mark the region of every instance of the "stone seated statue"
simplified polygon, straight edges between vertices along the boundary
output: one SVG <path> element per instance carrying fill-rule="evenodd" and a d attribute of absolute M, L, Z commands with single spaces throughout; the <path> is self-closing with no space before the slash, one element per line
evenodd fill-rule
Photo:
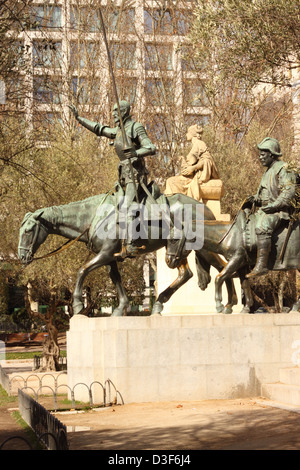
<path fill-rule="evenodd" d="M 186 157 L 181 157 L 182 161 L 181 174 L 168 178 L 166 184 L 165 195 L 169 196 L 179 192 L 199 201 L 205 203 L 209 200 L 220 200 L 224 192 L 223 184 L 219 176 L 215 162 L 202 138 L 203 128 L 197 125 L 193 125 L 188 128 L 186 139 L 192 143 L 191 149 Z"/>

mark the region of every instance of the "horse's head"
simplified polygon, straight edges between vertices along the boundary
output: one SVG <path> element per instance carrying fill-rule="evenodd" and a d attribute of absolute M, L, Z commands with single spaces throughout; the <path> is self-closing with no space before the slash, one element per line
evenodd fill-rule
<path fill-rule="evenodd" d="M 19 237 L 18 256 L 23 264 L 29 264 L 33 259 L 33 257 L 38 248 L 43 242 L 47 236 L 46 229 L 41 223 L 40 218 L 43 212 L 44 211 L 40 210 L 33 213 L 30 212 L 26 214 L 21 225 L 20 230 Z"/>
<path fill-rule="evenodd" d="M 176 268 L 181 264 L 182 260 L 182 259 L 187 257 L 191 250 L 187 250 L 186 247 L 186 241 L 185 237 L 180 238 L 182 239 L 176 239 L 172 238 L 167 241 L 165 260 L 168 267 L 172 269 Z"/>

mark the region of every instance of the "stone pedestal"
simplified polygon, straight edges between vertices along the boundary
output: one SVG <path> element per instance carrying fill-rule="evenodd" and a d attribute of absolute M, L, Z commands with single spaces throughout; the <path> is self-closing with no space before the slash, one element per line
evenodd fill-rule
<path fill-rule="evenodd" d="M 300 337 L 300 317 L 298 313 L 280 314 L 187 315 L 183 311 L 183 315 L 138 317 L 106 317 L 90 318 L 79 315 L 73 317 L 70 322 L 70 329 L 67 334 L 68 384 L 72 390 L 76 384 L 87 384 L 76 389 L 76 400 L 89 401 L 87 390 L 94 382 L 104 383 L 110 379 L 126 403 L 155 401 L 224 399 L 260 396 L 262 384 L 279 381 L 279 368 L 293 366 L 293 358 L 295 354 L 295 345 Z M 94 402 L 101 401 L 102 395 L 100 388 L 94 387 L 94 393 L 99 393 L 99 397 L 94 396 Z"/>

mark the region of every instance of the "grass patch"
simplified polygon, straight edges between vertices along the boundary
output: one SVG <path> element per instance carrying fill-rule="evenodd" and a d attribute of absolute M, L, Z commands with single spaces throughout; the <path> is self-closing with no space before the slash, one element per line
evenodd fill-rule
<path fill-rule="evenodd" d="M 21 429 L 25 431 L 27 440 L 34 449 L 41 450 L 43 449 L 43 447 L 39 442 L 37 448 L 37 437 L 31 428 L 24 420 L 21 415 L 19 411 L 14 411 L 13 410 L 12 415 L 14 419 L 20 427 Z"/>
<path fill-rule="evenodd" d="M 36 356 L 42 356 L 42 351 L 26 351 L 24 352 L 6 352 L 5 357 L 6 360 L 16 360 L 29 359 L 33 359 L 35 355 Z M 60 356 L 62 357 L 66 357 L 66 350 L 61 350 L 60 352 Z"/>
<path fill-rule="evenodd" d="M 29 359 L 33 359 L 35 355 L 36 356 L 41 356 L 42 352 L 40 351 L 36 351 L 32 352 L 28 351 L 29 352 L 6 352 L 6 360 L 14 360 Z"/>
<path fill-rule="evenodd" d="M 14 404 L 18 402 L 18 397 L 14 396 L 9 396 L 8 394 L 2 386 L 0 384 L 0 407 L 4 407 L 8 405 Z"/>
<path fill-rule="evenodd" d="M 65 399 L 61 399 L 58 404 L 60 407 L 64 406 L 65 408 L 60 408 L 59 411 L 68 410 L 72 409 L 73 403 L 70 399 L 66 398 Z M 89 411 L 91 408 L 90 404 L 86 402 L 77 401 L 75 400 L 74 406 L 75 404 L 75 409 L 86 410 L 84 411 Z"/>

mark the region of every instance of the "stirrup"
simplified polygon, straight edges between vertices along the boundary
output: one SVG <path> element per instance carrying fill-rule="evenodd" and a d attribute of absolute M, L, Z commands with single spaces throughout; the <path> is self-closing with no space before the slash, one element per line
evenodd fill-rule
<path fill-rule="evenodd" d="M 135 246 L 131 244 L 127 244 L 129 245 L 125 246 L 127 252 L 129 256 L 134 256 L 138 254 L 139 254 L 139 250 L 145 250 L 146 248 L 146 246 L 145 245 L 139 246 Z"/>
<path fill-rule="evenodd" d="M 145 250 L 147 246 L 143 245 L 139 247 L 138 246 L 134 246 L 131 244 L 126 245 L 123 241 L 122 244 L 121 250 L 119 253 L 115 253 L 114 256 L 115 257 L 123 258 L 123 259 L 127 257 L 133 257 L 139 254 L 139 250 Z M 132 252 L 129 248 L 128 250 L 129 246 L 132 247 Z"/>

